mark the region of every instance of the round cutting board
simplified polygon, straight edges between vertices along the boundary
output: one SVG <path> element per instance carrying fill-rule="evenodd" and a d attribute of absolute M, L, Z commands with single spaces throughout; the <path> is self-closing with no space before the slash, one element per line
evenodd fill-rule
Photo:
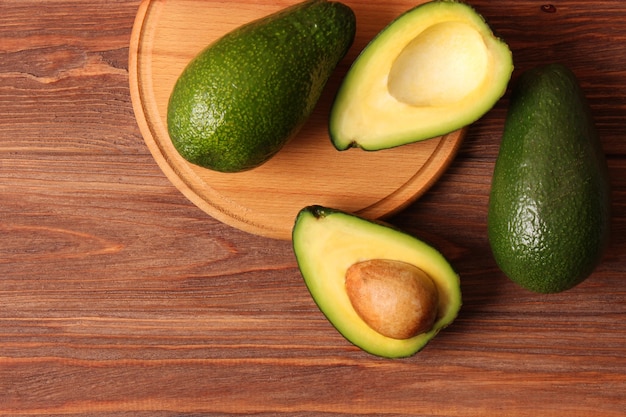
<path fill-rule="evenodd" d="M 177 79 L 189 61 L 210 43 L 236 27 L 289 6 L 297 1 L 144 0 L 139 7 L 132 33 L 129 56 L 129 72 L 131 95 L 136 118 L 145 142 L 157 163 L 168 178 L 187 198 L 211 216 L 229 225 L 254 234 L 281 239 L 289 239 L 296 215 L 305 206 L 316 204 L 352 212 L 366 218 L 376 219 L 391 215 L 414 201 L 436 181 L 452 160 L 464 135 L 464 129 L 445 136 L 387 150 L 372 152 L 355 149 L 339 152 L 332 146 L 327 132 L 328 116 L 333 98 L 345 73 L 358 54 L 374 36 L 398 15 L 421 2 L 413 0 L 392 2 L 345 1 L 355 12 L 357 19 L 357 33 L 353 46 L 333 74 L 313 114 L 297 136 L 272 159 L 260 167 L 243 173 L 219 173 L 187 163 L 177 152 L 169 139 L 166 123 L 167 105 L 170 93 Z"/>

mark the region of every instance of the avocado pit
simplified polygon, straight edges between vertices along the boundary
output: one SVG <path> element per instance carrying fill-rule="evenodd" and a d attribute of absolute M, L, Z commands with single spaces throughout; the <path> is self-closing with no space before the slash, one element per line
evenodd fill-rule
<path fill-rule="evenodd" d="M 396 339 L 408 339 L 431 329 L 438 315 L 438 289 L 432 280 L 425 272 L 413 265 L 405 262 L 385 259 L 373 259 L 354 263 L 348 269 L 345 276 L 345 285 L 347 294 L 354 309 L 364 322 L 373 329 L 384 336 Z"/>

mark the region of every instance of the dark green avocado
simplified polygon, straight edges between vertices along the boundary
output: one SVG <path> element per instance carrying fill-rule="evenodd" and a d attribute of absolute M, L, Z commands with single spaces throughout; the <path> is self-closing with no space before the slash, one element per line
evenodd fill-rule
<path fill-rule="evenodd" d="M 494 171 L 488 211 L 488 236 L 494 257 L 503 272 L 512 280 L 527 289 L 541 293 L 556 293 L 572 288 L 587 278 L 599 264 L 609 237 L 610 209 L 610 191 L 607 166 L 588 103 L 574 73 L 562 64 L 551 64 L 532 69 L 522 74 L 512 94 L 501 144 Z"/>
<path fill-rule="evenodd" d="M 329 77 L 353 42 L 356 28 L 355 15 L 349 7 L 341 3 L 323 0 L 309 0 L 245 25 L 227 34 L 210 45 L 189 63 L 177 81 L 170 97 L 167 116 L 168 131 L 174 146 L 183 158 L 200 166 L 222 172 L 236 172 L 252 169 L 269 160 L 296 134 L 312 112 Z"/>

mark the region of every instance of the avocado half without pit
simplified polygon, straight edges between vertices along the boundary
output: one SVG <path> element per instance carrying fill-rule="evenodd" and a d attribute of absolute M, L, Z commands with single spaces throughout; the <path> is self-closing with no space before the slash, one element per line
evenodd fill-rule
<path fill-rule="evenodd" d="M 494 35 L 482 16 L 466 3 L 448 0 L 440 0 L 422 4 L 404 13 L 392 22 L 371 41 L 353 63 L 341 85 L 331 110 L 329 131 L 334 146 L 340 150 L 357 147 L 367 150 L 385 149 L 446 134 L 471 124 L 488 112 L 505 92 L 513 70 L 512 54 L 506 43 Z"/>
<path fill-rule="evenodd" d="M 297 216 L 292 233 L 293 248 L 299 268 L 309 291 L 318 307 L 335 328 L 350 342 L 373 355 L 390 358 L 408 357 L 418 352 L 445 327 L 455 319 L 461 306 L 461 294 L 459 276 L 441 253 L 421 240 L 391 226 L 362 218 L 354 214 L 321 206 L 310 206 L 302 209 Z"/>

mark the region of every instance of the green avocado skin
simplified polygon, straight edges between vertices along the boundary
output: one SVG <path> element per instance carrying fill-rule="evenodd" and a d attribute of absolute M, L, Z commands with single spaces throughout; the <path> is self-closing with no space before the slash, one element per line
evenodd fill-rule
<path fill-rule="evenodd" d="M 607 165 L 587 101 L 573 72 L 562 64 L 550 64 L 529 70 L 521 75 L 512 93 L 499 153 L 494 170 L 488 210 L 488 236 L 494 258 L 501 269 L 510 279 L 526 289 L 539 293 L 558 293 L 574 287 L 587 278 L 599 263 L 609 238 L 610 208 L 610 191 Z"/>
<path fill-rule="evenodd" d="M 259 166 L 274 156 L 301 127 L 313 110 L 328 79 L 353 42 L 356 28 L 355 15 L 349 7 L 341 3 L 322 0 L 308 0 L 238 28 L 212 43 L 190 62 L 177 81 L 170 97 L 167 114 L 168 132 L 175 148 L 188 161 L 203 167 L 222 172 L 239 172 Z"/>

